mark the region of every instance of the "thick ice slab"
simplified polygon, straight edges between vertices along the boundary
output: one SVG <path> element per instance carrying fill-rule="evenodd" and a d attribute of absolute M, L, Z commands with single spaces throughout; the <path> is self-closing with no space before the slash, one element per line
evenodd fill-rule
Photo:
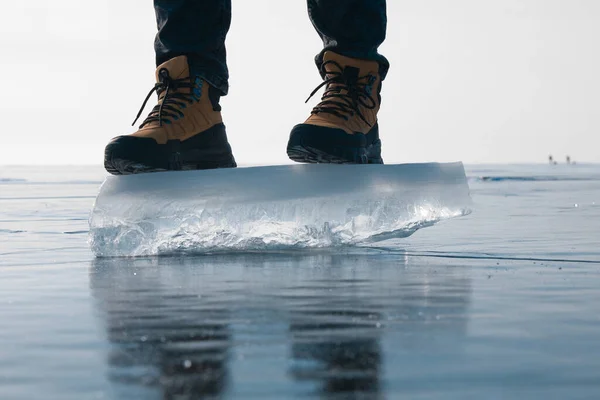
<path fill-rule="evenodd" d="M 90 218 L 90 244 L 96 256 L 128 256 L 229 251 L 243 251 L 342 246 L 372 242 L 394 237 L 407 237 L 421 227 L 429 226 L 442 219 L 467 214 L 470 203 L 469 190 L 462 163 L 436 164 L 438 163 L 392 165 L 300 165 L 157 173 L 114 177 L 108 177 L 102 186 Z"/>

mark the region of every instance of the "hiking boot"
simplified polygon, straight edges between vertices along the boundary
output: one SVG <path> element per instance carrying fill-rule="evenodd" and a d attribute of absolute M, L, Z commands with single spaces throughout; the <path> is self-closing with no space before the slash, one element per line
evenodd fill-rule
<path fill-rule="evenodd" d="M 287 154 L 291 160 L 304 163 L 382 164 L 381 151 L 381 142 L 379 138 L 377 116 L 380 105 L 381 79 L 379 73 L 379 64 L 375 61 L 364 60 L 347 57 L 329 51 L 324 53 L 324 61 L 321 67 L 321 72 L 325 80 L 312 92 L 307 101 L 321 88 L 326 87 L 320 103 L 313 109 L 310 117 L 302 124 L 297 125 L 292 129 L 287 148 Z"/>
<path fill-rule="evenodd" d="M 138 120 L 151 95 L 155 92 L 158 94 L 158 103 L 139 127 L 138 131 L 130 135 L 117 137 L 111 140 L 105 149 L 104 166 L 109 173 L 116 175 L 172 170 L 189 170 L 236 167 L 221 116 L 219 103 L 220 93 L 199 77 L 190 76 L 187 56 L 179 56 L 164 63 L 156 69 L 156 85 L 148 94 L 134 122 Z"/>

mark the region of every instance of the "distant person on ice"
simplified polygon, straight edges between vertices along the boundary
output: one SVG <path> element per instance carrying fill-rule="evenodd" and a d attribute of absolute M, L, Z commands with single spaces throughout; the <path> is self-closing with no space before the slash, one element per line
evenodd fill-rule
<path fill-rule="evenodd" d="M 158 95 L 158 103 L 133 134 L 115 137 L 105 148 L 105 168 L 112 174 L 129 174 L 155 171 L 224 168 L 236 166 L 221 117 L 219 99 L 228 93 L 228 70 L 226 60 L 225 40 L 231 21 L 231 0 L 154 0 L 158 29 L 155 44 L 157 69 L 155 86 L 148 95 L 136 119 L 140 117 L 147 102 L 155 91 Z M 292 128 L 286 153 L 293 161 L 311 163 L 382 163 L 377 116 L 380 105 L 381 82 L 387 73 L 389 62 L 377 52 L 386 35 L 386 0 L 307 0 L 309 17 L 323 41 L 324 47 L 315 60 L 323 79 L 311 95 L 324 86 L 325 90 L 320 103 L 314 108 L 306 121 Z M 278 92 L 285 89 L 286 82 L 273 82 L 268 74 L 272 68 L 290 69 L 289 80 L 295 79 L 295 69 L 277 56 L 278 49 L 270 49 L 271 58 L 248 60 L 264 64 L 264 74 L 255 78 L 264 82 L 264 89 L 272 94 L 272 103 L 247 105 L 264 115 L 264 125 L 269 123 L 270 115 L 287 106 L 277 102 Z M 259 135 L 262 126 L 249 126 L 248 130 Z"/>

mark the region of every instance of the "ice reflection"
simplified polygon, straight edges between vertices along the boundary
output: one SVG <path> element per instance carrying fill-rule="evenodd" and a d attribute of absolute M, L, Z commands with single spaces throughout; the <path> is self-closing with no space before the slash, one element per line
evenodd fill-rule
<path fill-rule="evenodd" d="M 110 348 L 107 359 L 109 380 L 119 397 L 153 397 L 185 399 L 212 397 L 288 398 L 295 396 L 386 398 L 390 389 L 399 390 L 396 384 L 410 374 L 406 359 L 424 352 L 435 342 L 459 349 L 465 335 L 470 293 L 470 281 L 449 268 L 410 265 L 411 260 L 398 255 L 222 255 L 216 256 L 125 260 L 97 259 L 90 271 L 90 282 L 100 320 L 106 330 Z"/>

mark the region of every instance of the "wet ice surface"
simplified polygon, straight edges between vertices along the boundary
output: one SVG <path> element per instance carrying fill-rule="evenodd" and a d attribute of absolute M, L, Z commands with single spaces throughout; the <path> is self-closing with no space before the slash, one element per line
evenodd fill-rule
<path fill-rule="evenodd" d="M 90 242 L 93 252 L 100 257 L 187 254 L 241 251 L 259 251 L 341 247 L 409 236 L 419 229 L 449 218 L 469 214 L 471 202 L 463 166 L 459 163 L 441 164 L 422 164 L 349 166 L 345 165 L 297 165 L 160 173 L 110 177 L 104 183 L 95 203 L 90 222 Z"/>
<path fill-rule="evenodd" d="M 600 396 L 600 290 L 600 166 L 530 166 L 466 167 L 473 200 L 473 214 L 418 231 L 412 237 L 377 243 L 373 250 L 299 251 L 276 254 L 246 254 L 126 259 L 94 259 L 87 243 L 87 216 L 104 175 L 100 169 L 45 169 L 0 168 L 0 399 L 32 399 L 319 398 L 596 398 Z"/>

